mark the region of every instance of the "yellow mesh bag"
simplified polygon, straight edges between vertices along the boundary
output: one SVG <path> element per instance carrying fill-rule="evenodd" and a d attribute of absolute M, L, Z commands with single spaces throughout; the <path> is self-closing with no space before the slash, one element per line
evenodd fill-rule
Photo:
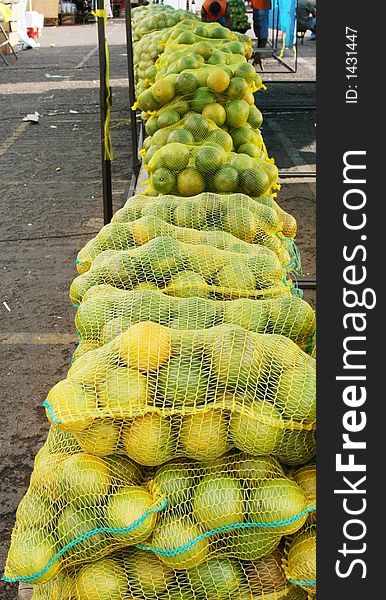
<path fill-rule="evenodd" d="M 168 237 L 186 243 L 201 245 L 202 244 L 212 246 L 221 250 L 227 250 L 244 254 L 271 255 L 271 249 L 274 250 L 280 261 L 287 270 L 291 270 L 291 263 L 292 259 L 288 250 L 288 245 L 284 239 L 277 236 L 265 236 L 268 240 L 267 248 L 263 245 L 253 245 L 240 239 L 227 232 L 223 231 L 219 228 L 214 230 L 198 230 L 185 227 L 179 227 L 171 224 L 155 215 L 147 215 L 136 220 L 125 223 L 111 223 L 103 227 L 96 237 L 89 241 L 78 254 L 76 261 L 77 270 L 81 274 L 89 270 L 94 259 L 106 250 L 126 250 L 132 247 L 139 247 L 158 237 Z"/>
<path fill-rule="evenodd" d="M 194 19 L 190 18 L 186 18 L 175 26 L 146 34 L 142 36 L 141 40 L 135 42 L 133 47 L 134 55 L 134 68 L 136 88 L 137 95 L 149 87 L 154 83 L 158 71 L 155 65 L 162 54 L 165 50 L 166 44 L 170 37 L 177 35 L 181 32 L 193 29 L 196 23 Z"/>
<path fill-rule="evenodd" d="M 251 105 L 254 101 L 250 94 L 262 86 L 261 78 L 246 60 L 234 64 L 222 65 L 202 65 L 197 61 L 199 67 L 193 68 L 188 68 L 184 65 L 189 64 L 189 53 L 184 58 L 180 57 L 180 64 L 185 66 L 176 66 L 177 72 L 172 72 L 168 74 L 160 73 L 160 78 L 148 89 L 138 96 L 138 105 L 140 109 L 151 114 L 166 106 L 172 107 L 172 101 L 177 102 L 178 97 L 182 99 L 179 109 L 180 113 L 189 101 L 193 110 L 215 102 L 222 103 L 245 99 Z M 165 52 L 162 58 L 166 56 Z"/>
<path fill-rule="evenodd" d="M 69 370 L 68 377 L 53 387 L 44 403 L 49 420 L 63 430 L 73 432 L 84 451 L 104 456 L 117 452 L 126 452 L 130 458 L 143 465 L 158 465 L 178 456 L 207 460 L 218 458 L 232 446 L 250 454 L 274 454 L 287 465 L 304 464 L 313 457 L 315 449 L 315 361 L 290 340 L 280 335 L 252 333 L 236 325 L 221 325 L 203 330 L 181 330 L 168 328 L 153 322 L 138 322 L 100 348 L 80 356 Z"/>
<path fill-rule="evenodd" d="M 198 21 L 197 16 L 188 11 L 180 10 L 176 10 L 168 6 L 152 4 L 146 7 L 139 7 L 132 10 L 132 20 L 133 38 L 135 42 L 141 39 L 146 34 L 175 26 L 179 22 L 188 19 Z"/>
<path fill-rule="evenodd" d="M 179 290 L 182 279 L 191 295 L 198 295 L 222 299 L 233 299 L 243 297 L 255 298 L 284 296 L 292 293 L 292 282 L 285 279 L 286 271 L 273 251 L 261 246 L 258 254 L 254 251 L 247 253 L 221 250 L 212 246 L 187 244 L 168 237 L 157 237 L 139 247 L 121 251 L 107 250 L 98 255 L 93 261 L 89 270 L 75 278 L 70 289 L 70 296 L 73 304 L 77 306 L 88 289 L 92 286 L 105 283 L 121 289 L 133 289 L 142 283 L 150 283 L 172 296 L 176 294 L 175 289 Z"/>
<path fill-rule="evenodd" d="M 112 455 L 104 459 L 83 452 L 73 436 L 51 427 L 46 444 L 36 456 L 29 488 L 18 508 L 5 570 L 5 579 L 43 583 L 56 576 L 60 571 L 88 561 L 98 559 L 120 548 L 138 543 L 147 539 L 154 528 L 158 514 L 164 507 L 165 502 L 161 493 L 149 482 L 142 485 L 143 475 L 140 467 L 126 457 Z M 115 494 L 114 498 L 125 498 L 125 513 L 123 517 L 123 507 L 120 523 L 117 510 L 114 517 L 109 516 L 109 499 Z"/>
<path fill-rule="evenodd" d="M 192 145 L 181 143 L 168 143 L 164 146 L 157 149 L 148 163 L 146 156 L 144 165 L 150 175 L 150 186 L 146 192 L 150 194 L 173 194 L 187 197 L 207 191 L 222 193 L 232 193 L 238 190 L 242 193 L 254 197 L 262 197 L 276 189 L 277 169 L 273 163 L 261 157 L 255 158 L 243 153 L 239 154 L 227 151 L 215 142 L 214 146 L 210 141 L 203 140 L 202 144 Z M 216 132 L 226 133 L 218 128 Z M 162 133 L 169 133 L 163 129 Z M 192 117 L 188 116 L 187 121 Z"/>
<path fill-rule="evenodd" d="M 294 480 L 302 489 L 306 497 L 308 502 L 312 505 L 316 505 L 316 464 L 307 464 L 292 472 L 290 470 L 289 474 Z M 311 512 L 308 518 L 307 523 L 311 525 L 316 523 L 316 512 Z"/>
<path fill-rule="evenodd" d="M 298 586 L 307 592 L 310 597 L 314 598 L 316 591 L 316 525 L 307 523 L 295 534 L 286 539 L 283 561 L 283 566 L 288 580 L 294 585 Z"/>
<path fill-rule="evenodd" d="M 168 222 L 177 226 L 203 230 L 221 229 L 245 241 L 265 245 L 275 250 L 281 245 L 279 238 L 276 242 L 276 234 L 281 234 L 293 238 L 296 234 L 296 222 L 293 217 L 281 209 L 272 197 L 262 197 L 256 201 L 243 194 L 223 194 L 203 193 L 193 197 L 179 197 L 168 195 L 161 195 L 157 197 L 150 197 L 143 195 L 134 196 L 127 201 L 123 208 L 117 211 L 112 218 L 112 223 L 123 223 L 135 220 L 146 215 L 155 215 Z"/>
<path fill-rule="evenodd" d="M 227 600 L 253 598 L 264 600 L 307 600 L 307 595 L 303 590 L 285 581 L 281 564 L 281 551 L 277 550 L 261 559 L 253 561 L 240 561 L 230 558 L 214 557 L 187 571 L 172 570 L 153 555 L 145 555 L 138 551 L 134 550 L 118 553 L 111 557 L 91 563 L 68 573 L 64 572 L 54 580 L 34 588 L 33 600 L 90 600 L 120 600 L 124 598 L 139 598 L 143 600 L 190 600 L 194 599 L 207 600 L 215 598 Z M 105 590 L 111 590 L 107 596 Z"/>
<path fill-rule="evenodd" d="M 160 56 L 156 63 L 156 71 L 155 80 L 159 80 L 164 76 L 171 73 L 180 73 L 186 69 L 199 69 L 205 66 L 209 67 L 210 65 L 219 67 L 227 65 L 231 65 L 233 69 L 237 68 L 237 65 L 246 64 L 245 56 L 248 46 L 223 40 L 221 44 L 208 44 L 207 40 L 204 43 L 200 42 L 190 45 L 173 43 L 172 40 L 173 33 L 171 33 L 165 46 L 164 56 Z M 243 76 L 248 71 L 251 76 L 251 81 L 256 81 L 257 87 L 261 88 L 261 79 L 255 70 L 255 74 L 247 67 L 242 67 Z M 234 53 L 234 49 L 242 52 L 240 53 Z M 182 30 L 181 26 L 178 27 Z"/>
<path fill-rule="evenodd" d="M 143 468 L 121 455 L 113 455 L 103 459 L 84 453 L 70 434 L 51 429 L 46 444 L 36 457 L 29 489 L 19 507 L 6 567 L 6 580 L 17 579 L 39 585 L 52 580 L 52 585 L 41 587 L 47 598 L 72 598 L 73 592 L 76 599 L 101 597 L 116 598 L 114 577 L 108 577 L 105 587 L 96 575 L 109 565 L 123 574 L 119 587 L 124 598 L 127 591 L 136 598 L 159 598 L 167 591 L 173 595 L 184 581 L 192 597 L 212 598 L 213 594 L 233 598 L 233 592 L 282 594 L 290 590 L 281 566 L 282 561 L 281 550 L 276 550 L 283 538 L 300 530 L 313 506 L 309 505 L 301 488 L 286 476 L 279 462 L 271 457 L 251 457 L 235 451 L 214 462 L 200 463 L 182 460 L 155 468 Z M 97 586 L 92 595 L 90 585 Z M 56 590 L 57 596 L 47 595 Z"/>
<path fill-rule="evenodd" d="M 257 333 L 271 333 L 283 335 L 293 340 L 300 348 L 308 353 L 312 352 L 315 333 L 315 315 L 313 309 L 303 300 L 297 296 L 256 301 L 245 298 L 232 301 L 215 301 L 197 297 L 185 298 L 187 288 L 182 284 L 179 297 L 170 297 L 157 290 L 140 290 L 126 291 L 111 289 L 107 286 L 94 286 L 86 294 L 76 313 L 75 322 L 83 348 L 74 356 L 74 361 L 81 354 L 110 342 L 129 327 L 137 322 L 150 321 L 180 329 L 202 329 L 226 323 L 240 326 Z"/>

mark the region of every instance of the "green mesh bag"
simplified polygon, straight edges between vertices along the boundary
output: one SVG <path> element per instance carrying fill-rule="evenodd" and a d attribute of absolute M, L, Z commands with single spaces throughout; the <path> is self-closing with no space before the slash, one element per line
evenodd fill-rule
<path fill-rule="evenodd" d="M 275 454 L 284 464 L 293 465 L 307 463 L 315 454 L 315 361 L 288 338 L 274 334 L 256 334 L 235 325 L 220 325 L 202 330 L 186 330 L 172 329 L 150 321 L 144 321 L 133 325 L 110 342 L 77 358 L 65 379 L 52 388 L 44 403 L 49 420 L 62 430 L 72 432 L 84 451 L 104 457 L 116 452 L 126 453 L 130 458 L 145 466 L 155 466 L 179 456 L 202 460 L 217 459 L 233 446 L 249 454 Z"/>
<path fill-rule="evenodd" d="M 284 296 L 291 293 L 292 285 L 290 281 L 286 281 L 286 271 L 273 251 L 263 247 L 259 253 L 252 252 L 248 254 L 217 249 L 211 246 L 187 244 L 168 237 L 157 237 L 141 246 L 123 251 L 107 250 L 98 255 L 87 272 L 75 278 L 70 289 L 70 296 L 74 305 L 78 305 L 89 288 L 93 286 L 105 283 L 121 289 L 133 289 L 142 283 L 152 283 L 167 294 L 175 296 L 175 287 L 179 288 L 182 277 L 192 296 L 205 295 L 215 298 L 230 299 L 242 297 L 254 298 Z"/>
<path fill-rule="evenodd" d="M 181 297 L 170 297 L 157 290 L 141 290 L 125 291 L 105 286 L 93 286 L 87 293 L 79 307 L 75 318 L 75 322 L 81 342 L 80 346 L 84 345 L 75 358 L 87 351 L 108 343 L 132 325 L 142 321 L 150 321 L 178 329 L 203 329 L 226 323 L 240 326 L 257 333 L 271 333 L 283 335 L 291 339 L 304 351 L 312 353 L 315 331 L 315 315 L 313 310 L 304 300 L 294 295 L 283 298 L 260 300 L 241 299 L 232 301 L 215 301 L 200 297 L 184 298 L 187 293 L 186 287 L 183 283 L 179 293 Z"/>
<path fill-rule="evenodd" d="M 246 10 L 245 4 L 243 0 L 228 0 L 228 2 L 232 24 L 233 29 L 245 33 L 251 27 Z"/>

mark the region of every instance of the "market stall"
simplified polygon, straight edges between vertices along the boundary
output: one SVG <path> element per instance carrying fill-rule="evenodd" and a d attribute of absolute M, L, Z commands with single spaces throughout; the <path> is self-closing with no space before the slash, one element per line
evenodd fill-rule
<path fill-rule="evenodd" d="M 141 598 L 149 599 L 276 598 L 304 600 L 315 596 L 316 482 L 315 314 L 296 284 L 301 268 L 296 242 L 297 220 L 281 207 L 277 167 L 264 142 L 258 94 L 265 86 L 251 63 L 251 38 L 213 23 L 203 24 L 193 13 L 153 4 L 127 15 L 131 93 L 137 93 L 131 114 L 139 113 L 147 133 L 139 152 L 148 181 L 79 252 L 76 261 L 77 274 L 69 289 L 79 341 L 66 377 L 52 387 L 43 403 L 51 430 L 36 459 L 28 492 L 20 504 L 5 573 L 5 581 L 33 583 L 34 598 L 72 600 Z M 102 0 L 97 5 L 100 59 L 102 159 L 106 221 L 110 220 L 110 164 L 108 55 L 104 32 L 105 15 Z"/>

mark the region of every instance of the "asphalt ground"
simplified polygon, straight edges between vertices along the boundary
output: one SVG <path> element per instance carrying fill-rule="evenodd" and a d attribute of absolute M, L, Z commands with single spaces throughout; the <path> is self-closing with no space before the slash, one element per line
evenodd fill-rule
<path fill-rule="evenodd" d="M 99 73 L 95 25 L 45 28 L 40 49 L 21 52 L 17 62 L 10 58 L 10 67 L 0 66 L 0 250 L 1 254 L 0 343 L 2 374 L 0 381 L 0 418 L 2 427 L 0 466 L 1 477 L 0 516 L 1 520 L 0 561 L 4 564 L 17 506 L 27 488 L 35 454 L 45 441 L 48 425 L 42 405 L 49 388 L 66 375 L 76 343 L 73 311 L 68 296 L 69 286 L 75 275 L 76 252 L 103 226 L 102 196 L 100 166 Z M 264 80 L 272 82 L 257 101 L 265 116 L 264 135 L 270 153 L 281 170 L 301 172 L 315 170 L 315 113 L 311 110 L 295 112 L 296 106 L 315 105 L 314 64 L 315 44 L 306 40 L 299 48 L 299 72 L 294 76 L 282 69 L 277 75 L 263 74 Z M 112 169 L 114 210 L 122 206 L 131 172 L 131 139 L 124 23 L 115 19 L 107 28 L 110 52 L 110 73 L 113 95 L 111 130 L 115 153 Z M 314 179 L 285 179 L 278 196 L 279 204 L 297 217 L 299 226 L 298 242 L 302 255 L 305 278 L 315 277 L 315 188 Z M 17 596 L 17 586 L 0 583 L 0 599 L 14 600 Z M 40 114 L 39 124 L 22 122 L 23 116 L 36 111 Z M 305 292 L 305 298 L 314 304 L 314 292 Z"/>

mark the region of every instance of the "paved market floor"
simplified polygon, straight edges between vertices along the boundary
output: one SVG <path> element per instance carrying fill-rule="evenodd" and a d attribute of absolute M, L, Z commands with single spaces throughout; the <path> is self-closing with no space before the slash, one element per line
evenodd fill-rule
<path fill-rule="evenodd" d="M 49 387 L 65 376 L 76 341 L 73 322 L 74 314 L 68 298 L 69 285 L 75 274 L 76 251 L 103 226 L 100 172 L 98 61 L 95 25 L 44 29 L 40 50 L 21 52 L 17 63 L 10 57 L 10 67 L 0 66 L 0 144 L 1 250 L 0 344 L 2 375 L 0 379 L 2 440 L 0 465 L 2 482 L 0 512 L 2 527 L 0 546 L 0 562 L 4 564 L 16 508 L 27 488 L 35 454 L 44 442 L 48 428 L 42 404 Z M 296 77 L 284 72 L 266 76 L 265 80 L 274 80 L 262 102 L 267 111 L 264 132 L 268 147 L 282 169 L 311 170 L 315 169 L 314 112 L 268 112 L 274 104 L 315 104 L 314 69 L 315 44 L 306 40 L 304 46 L 299 48 L 299 71 Z M 114 209 L 122 205 L 127 183 L 131 175 L 129 111 L 124 22 L 115 19 L 108 26 L 113 94 L 112 133 L 116 157 L 113 166 Z M 306 277 L 315 277 L 314 229 L 315 203 L 315 187 L 312 178 L 286 182 L 281 192 L 281 204 L 298 217 L 300 225 L 299 243 L 304 256 Z M 17 587 L 0 583 L 0 598 L 10 600 L 17 598 Z M 37 111 L 40 116 L 38 124 L 22 122 L 23 116 Z M 306 79 L 308 84 L 294 84 Z"/>

